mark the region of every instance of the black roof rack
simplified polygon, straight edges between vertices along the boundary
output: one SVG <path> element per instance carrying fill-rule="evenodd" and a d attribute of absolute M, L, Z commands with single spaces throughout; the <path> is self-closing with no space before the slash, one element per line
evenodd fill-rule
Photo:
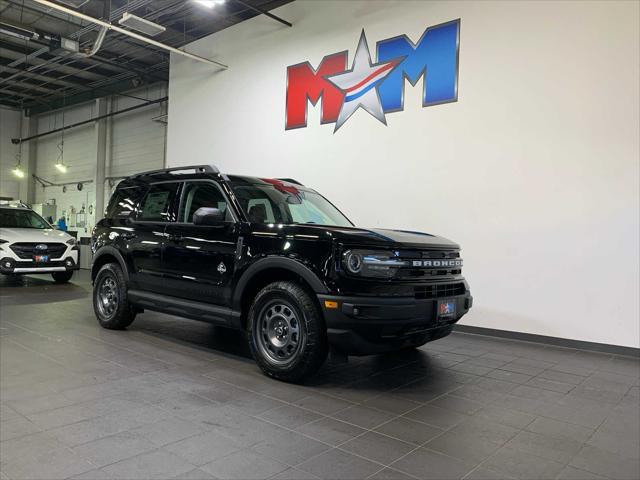
<path fill-rule="evenodd" d="M 296 184 L 301 186 L 305 186 L 302 183 L 294 179 L 290 178 L 278 178 L 277 180 L 285 181 L 286 182 Z"/>
<path fill-rule="evenodd" d="M 194 170 L 198 173 L 220 173 L 219 169 L 213 165 L 194 165 L 190 166 L 186 166 L 174 167 L 143 172 L 135 175 L 135 177 L 154 175 L 168 173 L 177 171 Z"/>

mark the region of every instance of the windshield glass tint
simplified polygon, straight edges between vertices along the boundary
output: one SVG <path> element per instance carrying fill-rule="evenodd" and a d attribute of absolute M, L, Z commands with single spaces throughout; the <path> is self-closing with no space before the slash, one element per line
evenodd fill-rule
<path fill-rule="evenodd" d="M 44 229 L 48 229 L 52 228 L 47 222 L 34 212 L 28 210 L 0 209 L 0 227 L 9 228 L 21 228 Z"/>
<path fill-rule="evenodd" d="M 313 224 L 337 226 L 352 226 L 351 222 L 323 197 L 312 191 L 300 189 L 292 185 L 274 181 L 274 185 L 235 183 L 231 185 L 241 206 L 251 222 L 256 223 L 307 224 Z"/>

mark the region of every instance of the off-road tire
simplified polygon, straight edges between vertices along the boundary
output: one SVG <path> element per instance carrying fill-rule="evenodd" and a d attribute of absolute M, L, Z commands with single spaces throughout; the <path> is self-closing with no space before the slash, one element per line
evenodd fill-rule
<path fill-rule="evenodd" d="M 266 376 L 292 383 L 297 383 L 317 372 L 325 361 L 328 353 L 328 347 L 325 322 L 317 303 L 310 293 L 298 284 L 290 281 L 279 281 L 270 284 L 263 288 L 255 297 L 248 313 L 247 326 L 248 339 L 251 351 L 255 360 Z M 295 318 L 298 325 L 300 342 L 299 347 L 284 364 L 273 359 L 265 350 L 264 346 L 267 340 L 258 338 L 264 332 L 263 328 L 269 320 L 264 312 L 273 305 L 286 305 L 285 310 L 290 310 L 291 318 Z"/>
<path fill-rule="evenodd" d="M 108 263 L 101 267 L 95 279 L 93 291 L 93 302 L 94 310 L 97 320 L 103 328 L 117 330 L 123 329 L 127 327 L 134 321 L 136 314 L 135 308 L 129 304 L 127 296 L 127 289 L 125 276 L 120 266 L 114 263 Z M 104 306 L 99 305 L 102 300 L 101 295 L 101 290 L 106 281 L 114 287 L 110 289 L 116 297 L 117 302 L 111 313 L 107 313 Z"/>
<path fill-rule="evenodd" d="M 62 272 L 53 272 L 51 273 L 52 277 L 56 284 L 57 283 L 66 283 L 70 281 L 73 275 L 73 271 L 66 271 Z"/>

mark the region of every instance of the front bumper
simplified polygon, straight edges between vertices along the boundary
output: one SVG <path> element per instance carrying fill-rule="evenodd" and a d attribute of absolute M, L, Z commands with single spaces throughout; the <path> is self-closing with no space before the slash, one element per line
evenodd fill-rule
<path fill-rule="evenodd" d="M 77 254 L 68 256 L 64 259 L 54 260 L 46 262 L 37 263 L 33 261 L 17 261 L 10 257 L 5 257 L 0 260 L 0 273 L 7 274 L 47 273 L 56 272 L 60 272 L 78 270 L 80 267 Z"/>
<path fill-rule="evenodd" d="M 419 300 L 412 297 L 348 297 L 319 294 L 318 298 L 324 314 L 329 342 L 332 347 L 341 352 L 352 355 L 365 355 L 400 349 L 411 346 L 417 345 L 446 336 L 451 332 L 453 326 L 472 306 L 473 298 L 467 289 L 464 294 L 445 298 L 456 303 L 455 315 L 449 318 L 439 318 L 437 312 L 439 298 Z"/>

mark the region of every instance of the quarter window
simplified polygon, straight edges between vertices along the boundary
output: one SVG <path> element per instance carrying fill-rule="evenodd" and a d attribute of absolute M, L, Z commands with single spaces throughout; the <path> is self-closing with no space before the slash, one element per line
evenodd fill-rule
<path fill-rule="evenodd" d="M 138 208 L 140 200 L 145 190 L 139 187 L 131 187 L 118 189 L 113 193 L 105 213 L 105 218 L 112 218 L 129 216 L 133 217 Z"/>

